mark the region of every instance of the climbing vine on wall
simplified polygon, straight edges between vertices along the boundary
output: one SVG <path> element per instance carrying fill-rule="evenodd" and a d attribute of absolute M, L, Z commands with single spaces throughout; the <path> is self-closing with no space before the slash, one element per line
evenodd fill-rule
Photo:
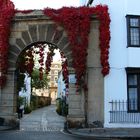
<path fill-rule="evenodd" d="M 110 18 L 108 12 L 108 8 L 107 6 L 97 5 L 99 6 L 88 8 L 90 7 L 82 7 L 76 8 L 72 7 L 68 8 L 69 7 L 64 7 L 58 10 L 50 9 L 44 9 L 44 14 L 51 17 L 54 21 L 61 25 L 66 29 L 71 46 L 72 53 L 73 57 L 73 66 L 75 69 L 76 73 L 77 85 L 80 85 L 84 81 L 85 82 L 85 78 L 87 63 L 88 36 L 90 31 L 90 18 L 91 20 L 93 14 L 96 15 L 100 22 L 100 28 L 99 26 L 100 34 L 100 43 L 101 57 L 100 57 L 102 68 L 102 73 L 105 77 L 109 72 L 109 62 L 108 62 L 110 34 L 109 25 L 110 27 Z M 84 89 L 87 90 L 87 86 L 84 82 L 83 86 Z"/>
<path fill-rule="evenodd" d="M 39 43 L 32 46 L 28 49 L 24 51 L 23 52 L 19 58 L 18 63 L 17 62 L 18 66 L 19 72 L 22 73 L 22 74 L 27 72 L 31 77 L 34 67 L 36 70 L 35 66 L 35 63 L 38 62 L 39 76 L 40 81 L 44 79 L 43 78 L 44 74 L 48 75 L 51 69 L 51 64 L 53 60 L 53 57 L 55 54 L 54 50 L 58 49 L 56 45 L 44 44 Z M 65 83 L 67 89 L 69 87 L 68 70 L 68 66 L 66 57 L 65 57 L 63 52 L 60 51 L 61 60 L 62 68 L 63 80 Z M 37 57 L 37 61 L 36 59 Z"/>
<path fill-rule="evenodd" d="M 65 83 L 66 88 L 69 88 L 69 76 L 68 78 L 69 74 L 68 69 L 68 65 L 66 57 L 65 57 L 63 52 L 60 51 L 61 59 L 62 64 L 62 68 L 63 80 Z"/>
<path fill-rule="evenodd" d="M 17 67 L 19 68 L 20 72 L 24 73 L 26 72 L 31 76 L 36 63 L 38 63 L 38 66 L 36 66 L 39 70 L 39 77 L 41 81 L 43 79 L 43 75 L 45 71 L 47 75 L 49 74 L 52 61 L 53 61 L 53 56 L 55 55 L 54 50 L 58 48 L 57 47 L 53 45 L 49 45 L 45 43 L 46 44 L 42 43 L 37 43 L 39 44 L 36 44 L 30 47 L 29 49 L 25 50 L 19 58 L 18 65 Z M 45 59 L 46 55 L 47 57 L 45 61 Z"/>
<path fill-rule="evenodd" d="M 55 55 L 54 50 L 55 49 L 57 48 L 55 47 L 50 48 L 52 47 L 50 47 L 49 51 L 47 53 L 47 58 L 45 63 L 46 69 L 46 74 L 49 74 L 50 69 L 52 61 L 53 61 L 53 56 Z"/>
<path fill-rule="evenodd" d="M 8 0 L 0 0 L 0 87 L 3 87 L 5 85 L 6 81 L 6 75 L 8 67 L 8 50 L 9 44 L 7 43 L 9 43 L 10 27 L 11 20 L 14 15 L 14 6 L 12 2 Z"/>
<path fill-rule="evenodd" d="M 88 52 L 87 54 L 88 44 L 88 37 L 90 30 L 90 20 L 94 14 L 95 15 L 96 15 L 98 20 L 100 21 L 100 25 L 99 29 L 100 33 L 99 40 L 100 38 L 100 45 L 99 43 L 101 53 L 100 57 L 102 68 L 102 73 L 104 76 L 108 74 L 110 69 L 108 60 L 109 56 L 109 52 L 110 32 L 109 28 L 110 24 L 110 19 L 107 6 L 97 5 L 99 6 L 93 7 L 81 7 L 77 8 L 71 7 L 70 8 L 66 7 L 56 10 L 47 8 L 43 10 L 44 14 L 47 16 L 51 17 L 56 23 L 60 24 L 64 27 L 67 32 L 72 52 L 73 60 L 73 66 L 75 69 L 77 82 L 77 86 L 84 82 L 83 87 L 86 91 L 87 90 L 87 86 L 85 82 L 85 77 L 87 65 L 87 58 Z M 10 32 L 10 26 L 11 20 L 15 13 L 21 12 L 22 13 L 27 14 L 33 11 L 31 10 L 15 10 L 14 7 L 13 3 L 9 0 L 3 1 L 5 0 L 0 0 L 0 86 L 3 87 L 6 81 L 6 75 L 8 67 L 7 61 L 9 36 Z M 40 73 L 40 77 L 42 77 L 42 72 L 43 68 L 41 63 Z M 52 54 L 51 56 L 48 52 L 48 56 L 51 61 Z M 30 63 L 29 67 L 33 67 L 34 63 Z M 45 65 L 50 65 L 47 61 Z M 44 54 L 40 53 L 40 57 Z M 42 58 L 40 58 L 40 61 L 43 61 Z M 31 52 L 29 52 L 30 54 L 31 56 Z M 31 70 L 31 68 L 28 69 Z"/>

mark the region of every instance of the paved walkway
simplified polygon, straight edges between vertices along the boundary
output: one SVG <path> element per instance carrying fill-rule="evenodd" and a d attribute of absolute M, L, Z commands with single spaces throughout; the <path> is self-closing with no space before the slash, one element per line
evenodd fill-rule
<path fill-rule="evenodd" d="M 56 113 L 56 109 L 55 105 L 51 105 L 51 106 L 46 107 L 36 110 L 29 114 L 24 116 L 20 121 L 20 130 L 29 131 L 37 131 L 41 132 L 46 131 L 52 131 L 58 132 L 62 130 L 63 130 L 64 126 L 65 118 L 61 116 L 60 116 Z M 121 128 L 114 129 L 104 128 L 92 128 L 90 129 L 70 129 L 68 130 L 70 134 L 74 135 L 72 136 L 77 136 L 81 138 L 95 139 L 99 139 L 101 140 L 105 139 L 109 140 L 110 139 L 114 140 L 119 139 L 117 140 L 124 139 L 140 139 L 140 129 L 132 128 L 134 129 L 129 128 L 125 129 Z"/>
<path fill-rule="evenodd" d="M 61 116 L 60 116 L 56 113 L 56 109 L 55 105 L 53 105 L 39 109 L 36 110 L 27 115 L 23 115 L 25 116 L 20 120 L 20 130 L 29 131 L 59 131 L 63 130 L 64 126 L 65 118 Z"/>

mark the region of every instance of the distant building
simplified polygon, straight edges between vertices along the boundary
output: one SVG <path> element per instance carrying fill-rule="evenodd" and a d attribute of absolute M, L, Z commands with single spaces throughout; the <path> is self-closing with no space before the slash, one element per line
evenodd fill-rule
<path fill-rule="evenodd" d="M 36 96 L 40 96 L 49 97 L 49 89 L 37 89 L 33 88 L 33 90 L 32 94 Z"/>
<path fill-rule="evenodd" d="M 57 92 L 58 84 L 57 86 L 58 80 L 58 73 L 60 72 L 61 68 L 61 61 L 57 61 L 59 62 L 52 62 L 51 67 L 51 69 L 48 76 L 49 80 L 49 92 L 50 96 L 52 99 L 52 101 L 55 101 L 57 97 Z"/>
<path fill-rule="evenodd" d="M 57 97 L 57 91 L 58 85 L 57 87 L 58 81 L 58 74 L 61 70 L 61 61 L 57 61 L 59 62 L 52 62 L 51 67 L 51 69 L 48 76 L 49 81 L 48 85 L 48 89 L 34 89 L 33 87 L 33 94 L 37 96 L 42 96 L 49 97 L 49 95 L 52 99 L 52 102 L 53 100 L 54 102 Z"/>

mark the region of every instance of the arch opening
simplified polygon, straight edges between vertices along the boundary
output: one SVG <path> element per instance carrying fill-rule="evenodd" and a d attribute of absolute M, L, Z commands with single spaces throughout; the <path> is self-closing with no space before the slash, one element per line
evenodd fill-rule
<path fill-rule="evenodd" d="M 55 109 L 58 114 L 64 116 L 68 115 L 68 106 L 67 102 L 68 92 L 68 81 L 69 83 L 68 74 L 68 70 L 67 59 L 64 55 L 64 53 L 60 51 L 58 47 L 54 44 L 46 42 L 35 42 L 24 48 L 20 54 L 19 55 L 16 64 L 16 74 L 17 80 L 15 81 L 17 84 L 17 110 L 18 116 L 20 119 L 23 115 L 23 110 L 25 114 L 26 113 L 31 113 L 31 110 L 35 110 L 42 107 L 48 106 L 52 104 L 56 104 L 55 102 L 57 101 L 56 109 Z M 62 107 L 60 108 L 61 102 L 63 105 L 63 109 Z M 24 129 L 26 128 L 22 128 L 22 124 L 20 129 Z M 55 53 L 57 54 L 56 58 L 53 57 L 55 57 Z M 60 85 L 58 87 L 58 84 L 62 84 Z M 52 61 L 54 60 L 55 62 Z"/>

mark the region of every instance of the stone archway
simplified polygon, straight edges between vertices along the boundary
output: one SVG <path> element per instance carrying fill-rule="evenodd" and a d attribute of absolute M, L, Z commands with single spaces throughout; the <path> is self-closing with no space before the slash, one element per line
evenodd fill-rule
<path fill-rule="evenodd" d="M 9 66 L 7 76 L 7 81 L 6 86 L 2 89 L 0 94 L 1 98 L 0 113 L 0 117 L 4 117 L 8 120 L 15 119 L 16 117 L 16 79 L 15 71 L 16 69 L 16 62 L 21 52 L 28 46 L 32 43 L 37 42 L 49 42 L 57 45 L 60 50 L 63 51 L 68 60 L 69 72 L 74 73 L 72 66 L 72 57 L 71 53 L 70 46 L 67 35 L 63 27 L 56 26 L 54 22 L 44 15 L 43 15 L 42 11 L 35 11 L 29 14 L 24 14 L 18 13 L 14 18 L 12 22 L 10 39 L 9 58 L 8 57 Z M 100 57 L 99 42 L 99 21 L 94 18 L 91 21 L 91 31 L 89 37 L 88 60 L 88 66 L 87 70 L 88 74 L 88 86 L 89 88 L 88 93 L 89 97 L 88 104 L 88 121 L 91 122 L 98 120 L 103 121 L 104 119 L 104 88 L 103 77 L 101 73 Z M 75 84 L 70 83 L 69 94 L 69 112 L 68 119 L 72 121 L 84 121 L 84 98 L 83 94 L 75 94 L 76 92 Z"/>
<path fill-rule="evenodd" d="M 16 104 L 17 100 L 16 81 L 16 76 L 15 72 L 16 68 L 16 64 L 18 57 L 25 48 L 31 44 L 37 42 L 49 42 L 56 45 L 64 53 L 68 60 L 68 65 L 71 73 L 72 65 L 72 59 L 70 47 L 67 35 L 64 29 L 60 26 L 56 27 L 55 23 L 41 13 L 41 11 L 36 11 L 36 13 L 34 13 L 27 15 L 21 14 L 17 14 L 12 22 L 10 40 L 9 39 L 10 44 L 9 51 L 9 56 L 8 60 L 9 66 L 7 76 L 7 82 L 5 88 L 2 89 L 1 94 L 1 100 L 2 98 L 1 105 L 1 109 L 0 116 L 9 119 L 14 119 L 16 116 Z"/>

